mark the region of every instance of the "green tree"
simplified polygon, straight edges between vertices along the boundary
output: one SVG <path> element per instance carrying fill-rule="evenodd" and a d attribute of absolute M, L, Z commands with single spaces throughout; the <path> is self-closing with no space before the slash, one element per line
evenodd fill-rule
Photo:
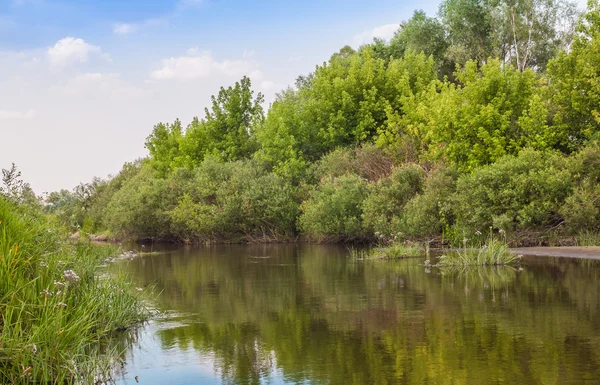
<path fill-rule="evenodd" d="M 446 0 L 440 5 L 439 14 L 441 19 L 448 33 L 449 43 L 449 47 L 447 53 L 447 57 L 454 62 L 463 66 L 468 60 L 475 60 L 481 65 L 486 63 L 488 58 L 494 54 L 492 35 L 493 27 L 493 21 L 490 6 L 486 0 Z"/>
<path fill-rule="evenodd" d="M 38 198 L 28 183 L 21 179 L 21 173 L 13 162 L 10 169 L 2 169 L 2 184 L 0 184 L 0 197 L 10 200 L 15 203 L 28 205 L 39 206 L 40 202 Z"/>
<path fill-rule="evenodd" d="M 451 73 L 453 69 L 449 67 L 445 57 L 446 52 L 449 45 L 445 29 L 441 22 L 436 18 L 427 17 L 424 11 L 420 10 L 414 12 L 412 18 L 405 22 L 401 23 L 399 29 L 389 43 L 389 54 L 395 58 L 402 58 L 406 52 L 411 51 L 418 53 L 422 52 L 429 56 L 431 55 L 440 69 L 442 76 Z"/>
<path fill-rule="evenodd" d="M 157 172 L 159 176 L 164 177 L 171 171 L 182 165 L 183 160 L 180 147 L 183 137 L 181 122 L 177 119 L 173 124 L 160 123 L 155 126 L 152 133 L 146 140 L 145 147 L 149 150 L 150 156 L 150 164 Z"/>
<path fill-rule="evenodd" d="M 597 138 L 600 131 L 600 5 L 597 0 L 590 0 L 588 7 L 588 11 L 582 19 L 578 27 L 579 34 L 573 44 L 570 52 L 563 52 L 555 59 L 549 63 L 548 73 L 550 82 L 548 90 L 553 109 L 552 114 L 552 123 L 557 131 L 561 133 L 560 147 L 566 151 L 572 151 L 581 147 L 589 138 Z"/>
<path fill-rule="evenodd" d="M 541 71 L 545 70 L 548 61 L 558 54 L 560 50 L 568 49 L 573 40 L 578 12 L 575 4 L 564 0 L 501 0 L 496 3 L 492 2 L 494 6 L 492 13 L 494 29 L 493 31 L 494 41 L 499 57 L 515 66 L 521 71 L 531 68 Z"/>
<path fill-rule="evenodd" d="M 264 119 L 263 109 L 261 103 L 265 100 L 260 92 L 254 98 L 254 92 L 251 88 L 251 80 L 247 77 L 243 77 L 241 81 L 235 83 L 235 85 L 226 89 L 222 87 L 217 96 L 211 96 L 212 104 L 211 109 L 205 108 L 205 120 L 202 126 L 204 128 L 207 152 L 218 156 L 227 161 L 246 158 L 253 154 L 257 148 L 255 133 L 257 127 L 261 125 Z"/>

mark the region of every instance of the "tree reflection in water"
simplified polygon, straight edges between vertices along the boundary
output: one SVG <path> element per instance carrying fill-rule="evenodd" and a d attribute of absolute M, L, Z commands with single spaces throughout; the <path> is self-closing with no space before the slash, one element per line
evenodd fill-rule
<path fill-rule="evenodd" d="M 128 262 L 123 266 L 139 285 L 156 284 L 158 308 L 183 314 L 175 326 L 160 328 L 156 333 L 163 349 L 195 350 L 200 355 L 211 355 L 222 381 L 238 384 L 258 384 L 277 371 L 286 382 L 336 384 L 493 384 L 562 384 L 600 381 L 600 276 L 600 262 L 547 258 L 525 258 L 522 270 L 509 267 L 425 270 L 420 259 L 389 261 L 353 261 L 343 248 L 314 245 L 262 245 L 258 246 L 222 246 L 206 248 L 185 248 Z"/>

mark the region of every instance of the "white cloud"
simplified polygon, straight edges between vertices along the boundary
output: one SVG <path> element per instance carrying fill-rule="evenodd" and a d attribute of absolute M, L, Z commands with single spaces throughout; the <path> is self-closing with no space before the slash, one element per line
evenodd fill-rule
<path fill-rule="evenodd" d="M 138 25 L 134 24 L 124 23 L 120 23 L 113 26 L 113 33 L 119 35 L 126 35 L 134 32 L 138 29 Z"/>
<path fill-rule="evenodd" d="M 186 53 L 189 56 L 197 56 L 200 52 L 198 48 L 196 47 L 192 47 L 187 50 Z"/>
<path fill-rule="evenodd" d="M 251 50 L 244 49 L 243 56 L 245 58 L 249 58 L 255 56 L 255 52 Z"/>
<path fill-rule="evenodd" d="M 84 63 L 89 61 L 90 56 L 95 55 L 101 55 L 101 51 L 100 47 L 86 43 L 82 38 L 65 37 L 57 42 L 53 47 L 48 48 L 47 52 L 51 63 L 54 66 L 63 66 L 77 62 Z"/>
<path fill-rule="evenodd" d="M 135 23 L 117 23 L 113 25 L 113 34 L 118 35 L 126 35 L 134 33 L 138 31 L 147 27 L 160 25 L 164 25 L 169 23 L 168 17 L 158 18 L 148 19 L 141 22 Z"/>
<path fill-rule="evenodd" d="M 168 80 L 173 79 L 186 80 L 206 78 L 217 75 L 223 75 L 227 77 L 239 77 L 246 75 L 256 79 L 262 79 L 262 73 L 257 66 L 256 62 L 247 60 L 229 60 L 219 61 L 215 60 L 210 52 L 206 52 L 198 53 L 197 49 L 192 49 L 188 51 L 188 56 L 174 57 L 163 59 L 162 64 L 162 68 L 151 72 L 151 78 L 155 80 Z"/>
<path fill-rule="evenodd" d="M 354 39 L 355 44 L 359 45 L 369 43 L 375 38 L 380 38 L 386 40 L 390 39 L 399 28 L 399 24 L 387 24 L 382 26 L 374 27 L 373 29 L 365 31 L 355 36 Z"/>
<path fill-rule="evenodd" d="M 24 112 L 23 111 L 19 111 L 9 110 L 0 109 L 0 120 L 26 119 L 31 119 L 35 117 L 36 115 L 36 111 L 32 109 L 30 109 Z"/>

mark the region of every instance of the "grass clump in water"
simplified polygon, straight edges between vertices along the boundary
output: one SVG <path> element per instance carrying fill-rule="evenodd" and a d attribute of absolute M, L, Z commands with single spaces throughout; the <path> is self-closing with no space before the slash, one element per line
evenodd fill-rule
<path fill-rule="evenodd" d="M 396 243 L 383 247 L 372 248 L 369 254 L 370 258 L 381 259 L 396 259 L 410 257 L 419 257 L 425 255 L 425 249 L 421 245 L 414 243 Z"/>
<path fill-rule="evenodd" d="M 97 271 L 97 265 L 117 250 L 113 247 L 104 247 L 87 243 L 73 243 L 37 209 L 15 205 L 0 196 L 0 383 L 96 383 L 110 370 L 111 358 L 116 353 L 106 350 L 107 337 L 116 331 L 125 329 L 145 319 L 148 314 L 139 296 L 122 277 L 111 275 L 100 276 Z"/>
<path fill-rule="evenodd" d="M 470 265 L 483 266 L 491 266 L 515 264 L 519 262 L 522 256 L 514 254 L 510 250 L 505 237 L 505 232 L 502 230 L 499 231 L 500 237 L 495 237 L 490 227 L 490 232 L 484 244 L 480 244 L 476 246 L 467 246 L 468 239 L 463 240 L 464 249 L 447 253 L 439 257 L 439 261 L 438 266 L 466 266 Z M 481 237 L 481 232 L 477 231 L 476 235 Z"/>
<path fill-rule="evenodd" d="M 399 233 L 388 238 L 377 233 L 378 241 L 378 245 L 370 249 L 361 249 L 349 248 L 350 256 L 356 259 L 397 259 L 411 257 L 419 257 L 429 253 L 428 244 L 424 246 L 417 243 L 404 241 L 405 242 L 399 240 L 403 233 Z"/>

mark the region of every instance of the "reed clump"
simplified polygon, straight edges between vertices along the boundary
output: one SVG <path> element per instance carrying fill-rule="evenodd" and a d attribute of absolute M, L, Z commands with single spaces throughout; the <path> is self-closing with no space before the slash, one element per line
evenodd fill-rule
<path fill-rule="evenodd" d="M 351 257 L 357 259 L 396 259 L 412 257 L 419 257 L 430 254 L 428 244 L 423 245 L 415 242 L 406 241 L 402 241 L 403 234 L 401 232 L 387 236 L 381 234 L 377 232 L 376 234 L 377 240 L 376 246 L 368 249 L 362 249 L 350 248 L 349 251 Z"/>
<path fill-rule="evenodd" d="M 147 318 L 148 312 L 143 305 L 140 294 L 134 291 L 124 277 L 110 274 L 98 275 L 97 266 L 109 256 L 118 253 L 117 247 L 71 242 L 59 228 L 37 209 L 24 206 L 18 206 L 0 196 L 0 383 L 40 383 L 44 384 L 85 383 L 95 383 L 109 372 L 114 353 L 107 346 L 107 340 L 114 332 L 125 329 Z"/>
<path fill-rule="evenodd" d="M 467 266 L 471 265 L 482 266 L 492 266 L 517 264 L 522 257 L 510 251 L 506 238 L 505 232 L 500 229 L 497 235 L 490 227 L 489 235 L 482 240 L 482 233 L 478 231 L 474 234 L 477 238 L 475 243 L 470 246 L 468 244 L 469 239 L 463 239 L 463 249 L 446 253 L 439 257 L 438 266 Z"/>

